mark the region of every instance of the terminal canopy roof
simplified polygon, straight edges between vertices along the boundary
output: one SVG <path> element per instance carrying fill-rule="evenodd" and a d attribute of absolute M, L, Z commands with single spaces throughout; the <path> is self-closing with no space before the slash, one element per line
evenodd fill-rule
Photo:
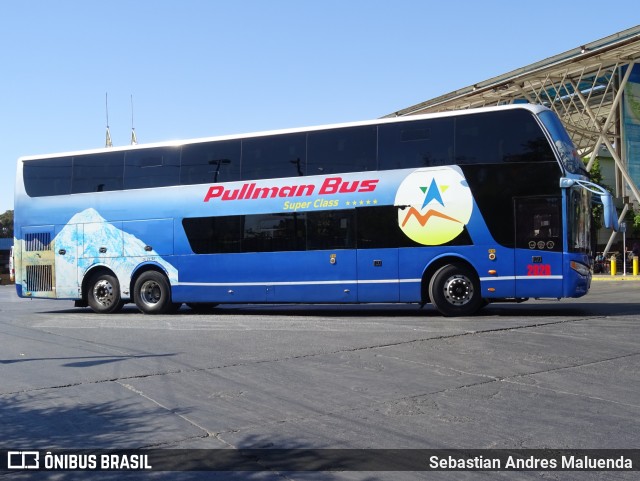
<path fill-rule="evenodd" d="M 616 169 L 616 191 L 618 196 L 640 203 L 640 192 L 638 188 L 638 179 L 631 179 L 628 172 L 629 161 L 626 157 L 622 127 L 622 93 L 635 63 L 640 63 L 640 25 L 499 76 L 397 111 L 386 116 L 390 117 L 411 115 L 523 102 L 543 104 L 556 112 L 564 124 L 582 156 L 589 158 L 589 169 L 602 145 L 609 150 L 615 161 Z"/>

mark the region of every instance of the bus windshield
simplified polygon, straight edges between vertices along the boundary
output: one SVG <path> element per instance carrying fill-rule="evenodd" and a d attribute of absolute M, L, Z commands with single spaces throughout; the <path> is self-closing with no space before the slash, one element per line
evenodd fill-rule
<path fill-rule="evenodd" d="M 547 110 L 540 113 L 539 117 L 549 132 L 553 140 L 553 143 L 559 154 L 561 163 L 567 172 L 575 174 L 584 174 L 588 175 L 584 164 L 579 156 L 571 139 L 556 114 L 551 111 Z"/>

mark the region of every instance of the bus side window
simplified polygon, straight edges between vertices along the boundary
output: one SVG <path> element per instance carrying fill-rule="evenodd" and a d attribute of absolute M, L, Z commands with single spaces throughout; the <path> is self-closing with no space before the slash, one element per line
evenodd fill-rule
<path fill-rule="evenodd" d="M 229 253 L 241 252 L 241 237 L 243 229 L 244 216 L 226 216 L 224 217 L 214 217 L 184 218 L 182 222 L 188 241 L 193 252 L 197 254 L 206 254 Z"/>
<path fill-rule="evenodd" d="M 545 197 L 515 198 L 516 232 L 516 247 L 524 249 L 537 250 L 562 251 L 562 198 L 554 196 Z"/>
<path fill-rule="evenodd" d="M 554 161 L 553 153 L 546 138 L 531 113 L 524 111 L 500 111 L 461 116 L 456 119 L 455 130 L 455 152 L 456 162 L 462 164 L 489 164 L 507 162 L 521 162 Z"/>
<path fill-rule="evenodd" d="M 322 130 L 309 133 L 307 139 L 308 170 L 307 175 L 323 175 L 344 172 L 368 171 L 377 169 L 377 126 L 364 126 L 347 128 Z"/>
<path fill-rule="evenodd" d="M 34 160 L 24 161 L 23 168 L 24 182 L 27 195 L 31 197 L 37 197 L 55 195 L 66 195 L 71 193 L 72 159 L 71 157 L 56 159 Z"/>
<path fill-rule="evenodd" d="M 287 177 L 293 177 L 305 175 L 306 165 L 306 133 L 277 135 L 242 140 L 242 153 L 241 176 L 242 180 L 248 180 Z"/>
<path fill-rule="evenodd" d="M 122 190 L 123 186 L 124 162 L 124 152 L 114 152 L 76 156 L 73 158 L 72 193 L 80 193 Z"/>
<path fill-rule="evenodd" d="M 454 131 L 454 118 L 441 118 L 410 122 L 404 122 L 379 125 L 378 140 L 378 161 L 380 170 L 450 165 L 453 163 Z"/>
<path fill-rule="evenodd" d="M 125 155 L 124 189 L 150 188 L 177 185 L 180 171 L 180 153 L 179 148 L 166 147 L 162 148 L 144 149 L 127 151 Z"/>
<path fill-rule="evenodd" d="M 229 141 L 207 142 L 187 144 L 182 147 L 180 174 L 180 185 L 227 182 L 240 180 L 240 161 L 241 143 L 238 139 Z"/>
<path fill-rule="evenodd" d="M 307 215 L 307 250 L 350 249 L 355 247 L 355 210 L 329 210 L 310 212 Z"/>

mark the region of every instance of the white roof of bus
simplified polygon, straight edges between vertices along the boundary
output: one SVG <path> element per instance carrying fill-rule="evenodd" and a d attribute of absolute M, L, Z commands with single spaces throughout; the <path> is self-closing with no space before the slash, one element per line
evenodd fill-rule
<path fill-rule="evenodd" d="M 480 113 L 498 110 L 525 109 L 537 114 L 548 109 L 542 105 L 523 103 L 497 106 L 419 115 L 405 116 L 394 118 L 388 118 L 315 126 L 255 132 L 242 134 L 234 134 L 202 138 L 170 141 L 115 147 L 65 152 L 60 153 L 23 156 L 17 160 L 23 161 L 100 153 L 136 150 L 141 149 L 161 147 L 178 147 L 183 145 L 206 142 L 249 138 L 285 134 L 340 128 L 404 122 L 408 122 L 428 118 L 438 118 Z"/>

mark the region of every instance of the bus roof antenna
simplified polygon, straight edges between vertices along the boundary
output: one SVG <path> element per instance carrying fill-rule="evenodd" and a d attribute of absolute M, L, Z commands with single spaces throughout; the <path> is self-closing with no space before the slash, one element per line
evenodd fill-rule
<path fill-rule="evenodd" d="M 137 145 L 138 143 L 137 136 L 135 130 L 134 124 L 133 109 L 133 96 L 131 93 L 131 135 L 130 144 L 133 145 Z"/>
<path fill-rule="evenodd" d="M 106 120 L 106 131 L 105 148 L 109 148 L 113 147 L 113 145 L 111 137 L 109 125 L 108 108 L 108 93 L 105 93 L 105 98 Z"/>

